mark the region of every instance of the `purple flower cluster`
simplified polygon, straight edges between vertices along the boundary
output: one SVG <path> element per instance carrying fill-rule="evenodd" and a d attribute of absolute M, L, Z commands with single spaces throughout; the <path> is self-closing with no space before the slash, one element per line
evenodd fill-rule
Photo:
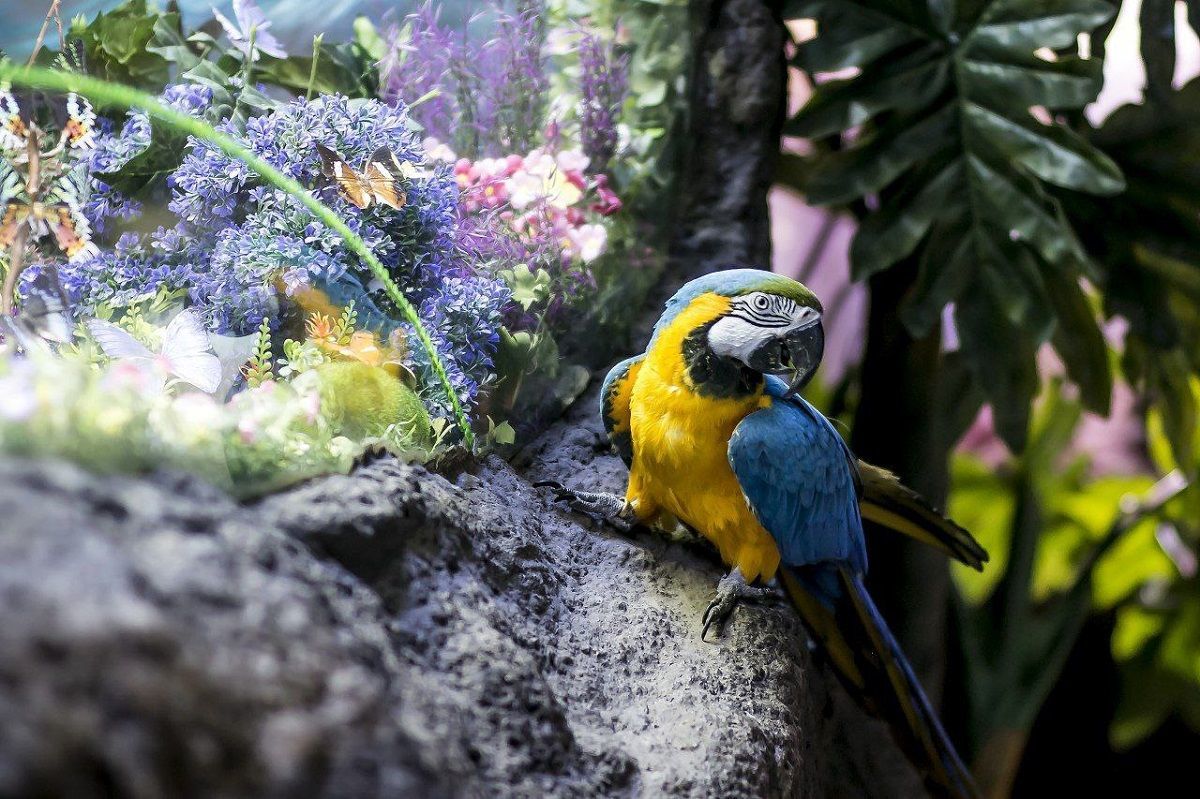
<path fill-rule="evenodd" d="M 475 401 L 481 384 L 490 378 L 503 309 L 512 298 L 503 284 L 470 268 L 471 259 L 458 245 L 458 188 L 448 164 L 426 167 L 418 133 L 404 105 L 326 95 L 310 101 L 297 100 L 272 113 L 247 120 L 243 130 L 230 120 L 220 128 L 300 184 L 321 188 L 321 198 L 361 236 L 419 312 L 443 356 L 461 399 L 468 407 Z M 119 304 L 162 285 L 186 289 L 190 300 L 217 332 L 239 335 L 251 332 L 284 300 L 278 294 L 306 285 L 329 287 L 341 282 L 369 289 L 371 303 L 400 317 L 382 292 L 371 290 L 372 277 L 335 232 L 315 220 L 295 198 L 260 181 L 240 160 L 231 159 L 207 143 L 190 139 L 186 156 L 168 180 L 173 194 L 169 207 L 179 221 L 139 240 L 129 236 L 118 249 L 64 270 L 63 282 L 85 313 L 100 303 Z M 317 142 L 331 148 L 358 169 L 377 148 L 387 147 L 402 161 L 414 164 L 414 177 L 405 181 L 406 203 L 400 210 L 378 205 L 361 211 L 322 179 Z M 126 163 L 150 141 L 133 117 L 114 143 L 106 141 L 102 164 L 109 168 Z M 431 409 L 449 411 L 429 368 L 414 346 L 414 359 Z M 169 99 L 202 113 L 205 104 L 195 95 L 178 94 Z"/>
<path fill-rule="evenodd" d="M 99 130 L 96 140 L 96 147 L 87 153 L 88 172 L 93 176 L 90 198 L 83 209 L 97 235 L 104 233 L 112 219 L 129 219 L 141 212 L 141 203 L 122 195 L 98 176 L 116 172 L 146 150 L 151 143 L 152 129 L 148 116 L 142 111 L 130 111 L 119 133 L 114 133 L 111 120 L 100 118 L 98 122 Z M 199 117 L 205 114 L 212 102 L 212 91 L 209 87 L 193 84 L 177 84 L 166 87 L 160 98 L 164 103 L 177 110 Z"/>
<path fill-rule="evenodd" d="M 607 45 L 597 36 L 590 33 L 583 36 L 579 45 L 580 85 L 581 98 L 578 111 L 580 120 L 582 149 L 589 158 L 588 173 L 603 174 L 616 151 L 618 141 L 617 122 L 626 95 L 628 66 L 626 59 L 617 55 L 612 45 Z"/>
<path fill-rule="evenodd" d="M 545 36 L 545 8 L 542 0 L 521 0 L 514 12 L 506 12 L 497 1 L 488 5 L 496 20 L 496 35 L 484 42 L 473 41 L 466 33 L 442 24 L 430 1 L 406 19 L 406 26 L 394 26 L 388 35 L 390 49 L 380 65 L 382 96 L 390 103 L 402 103 L 433 95 L 412 109 L 412 115 L 430 136 L 451 144 L 457 153 L 474 158 L 529 151 L 541 137 L 549 82 L 542 53 Z"/>

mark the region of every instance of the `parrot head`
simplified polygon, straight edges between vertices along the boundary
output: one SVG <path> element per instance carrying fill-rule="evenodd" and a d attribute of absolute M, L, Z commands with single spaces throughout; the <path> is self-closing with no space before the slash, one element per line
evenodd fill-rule
<path fill-rule="evenodd" d="M 789 383 L 789 395 L 802 389 L 815 374 L 823 355 L 824 337 L 821 319 L 823 309 L 815 295 L 801 283 L 784 276 L 756 269 L 731 269 L 703 276 L 685 284 L 667 304 L 667 310 L 656 326 L 656 336 L 694 302 L 710 302 L 714 295 L 723 301 L 714 304 L 718 314 L 698 328 L 691 340 L 701 345 L 694 357 L 715 358 L 763 375 L 782 375 Z"/>

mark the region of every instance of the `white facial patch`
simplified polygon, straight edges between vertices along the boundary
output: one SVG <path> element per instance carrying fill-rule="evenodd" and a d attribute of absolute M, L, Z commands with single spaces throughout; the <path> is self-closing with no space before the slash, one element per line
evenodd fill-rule
<path fill-rule="evenodd" d="M 736 359 L 746 364 L 753 352 L 773 339 L 782 339 L 796 329 L 807 326 L 820 316 L 814 308 L 799 305 L 791 299 L 778 295 L 761 292 L 753 292 L 734 299 L 730 312 L 713 324 L 708 333 L 709 348 L 718 356 Z"/>

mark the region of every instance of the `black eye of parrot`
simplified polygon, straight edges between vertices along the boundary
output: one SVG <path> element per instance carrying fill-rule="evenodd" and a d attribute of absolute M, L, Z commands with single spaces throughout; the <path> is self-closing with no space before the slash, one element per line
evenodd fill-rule
<path fill-rule="evenodd" d="M 762 295 L 760 295 L 755 298 L 755 307 L 762 310 L 766 310 L 770 304 L 768 298 Z"/>

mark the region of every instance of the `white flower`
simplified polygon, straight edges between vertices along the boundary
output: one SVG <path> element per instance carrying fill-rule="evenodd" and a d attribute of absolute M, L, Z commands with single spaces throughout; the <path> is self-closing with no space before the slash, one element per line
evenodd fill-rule
<path fill-rule="evenodd" d="M 574 52 L 582 35 L 581 31 L 564 27 L 554 27 L 547 33 L 543 51 L 546 56 L 565 56 Z"/>
<path fill-rule="evenodd" d="M 585 263 L 589 263 L 605 252 L 607 241 L 607 229 L 601 224 L 585 224 L 571 230 L 568 234 L 581 259 Z"/>
<path fill-rule="evenodd" d="M 32 368 L 20 364 L 28 364 L 28 361 L 14 361 L 10 365 L 11 372 L 0 378 L 0 419 L 12 422 L 22 422 L 28 420 L 38 408 L 38 399 L 33 380 Z"/>
<path fill-rule="evenodd" d="M 542 177 L 525 170 L 519 170 L 504 182 L 509 195 L 510 206 L 518 210 L 522 210 L 543 198 L 545 183 Z"/>
<path fill-rule="evenodd" d="M 236 24 L 214 8 L 212 10 L 214 16 L 223 29 L 233 45 L 245 55 L 250 56 L 250 38 L 253 31 L 253 61 L 259 60 L 259 54 L 263 53 L 281 59 L 287 58 L 287 54 L 278 40 L 266 30 L 273 25 L 252 0 L 233 0 L 233 8 Z"/>
<path fill-rule="evenodd" d="M 548 177 L 556 170 L 557 166 L 554 157 L 539 148 L 532 151 L 528 154 L 524 160 L 524 169 L 530 173 L 542 177 Z"/>
<path fill-rule="evenodd" d="M 451 148 L 446 144 L 433 137 L 427 137 L 423 140 L 422 144 L 428 160 L 436 162 L 442 162 L 453 163 L 457 161 L 457 156 Z"/>
<path fill-rule="evenodd" d="M 574 149 L 560 152 L 557 156 L 556 161 L 559 168 L 565 172 L 583 172 L 589 164 L 590 160 L 581 150 Z"/>

